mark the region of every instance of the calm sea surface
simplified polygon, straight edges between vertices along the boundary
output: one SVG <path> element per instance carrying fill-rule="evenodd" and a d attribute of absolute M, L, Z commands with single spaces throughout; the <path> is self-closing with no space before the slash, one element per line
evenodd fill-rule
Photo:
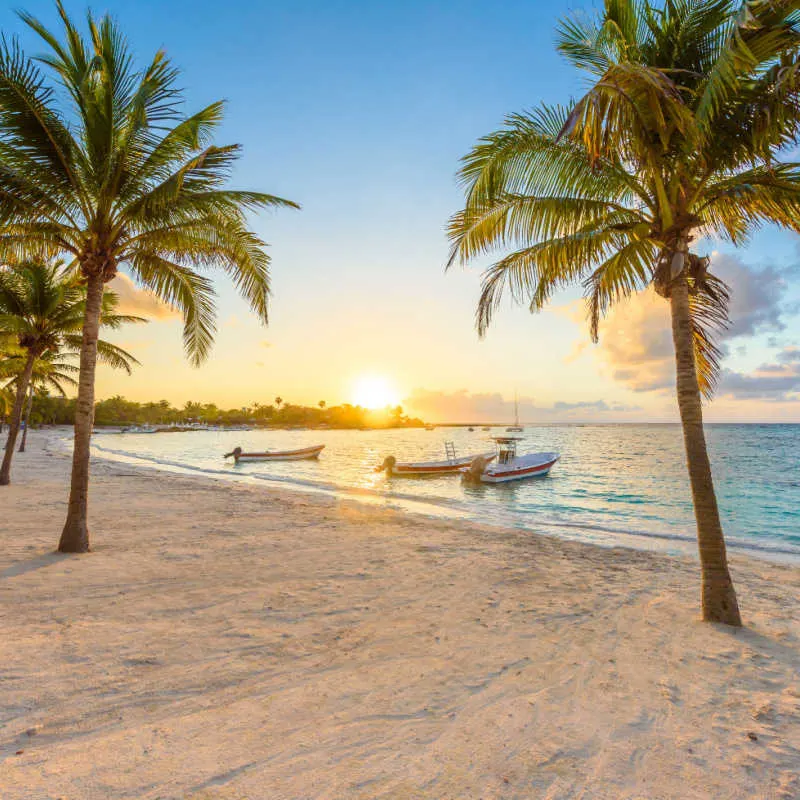
<path fill-rule="evenodd" d="M 503 433 L 503 427 L 488 431 L 453 428 L 377 431 L 261 431 L 142 434 L 100 434 L 94 437 L 97 455 L 148 464 L 168 470 L 183 470 L 262 485 L 266 493 L 273 486 L 317 491 L 439 515 L 460 517 L 587 541 L 684 552 L 693 550 L 694 525 L 680 429 L 677 425 L 574 425 L 526 427 L 519 451 L 560 450 L 562 458 L 548 477 L 503 485 L 467 486 L 457 476 L 426 478 L 390 478 L 373 470 L 388 455 L 410 461 L 444 459 L 444 441 L 453 440 L 459 455 L 491 450 L 490 435 Z M 771 558 L 800 560 L 800 425 L 711 425 L 707 431 L 723 522 L 732 548 Z M 235 464 L 221 456 L 238 445 L 247 450 L 295 448 L 320 443 L 327 445 L 319 461 Z"/>

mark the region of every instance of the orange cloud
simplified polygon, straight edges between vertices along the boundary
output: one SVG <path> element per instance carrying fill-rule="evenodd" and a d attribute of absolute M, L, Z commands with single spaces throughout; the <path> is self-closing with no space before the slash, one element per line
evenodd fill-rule
<path fill-rule="evenodd" d="M 674 364 L 668 303 L 650 288 L 615 305 L 601 324 L 600 333 L 600 346 L 597 351 L 599 359 L 607 368 L 614 379 L 625 384 L 634 391 L 649 391 L 668 388 L 674 384 Z"/>
<path fill-rule="evenodd" d="M 673 388 L 675 371 L 669 305 L 652 290 L 648 289 L 621 302 L 612 308 L 600 327 L 600 346 L 597 350 L 598 359 L 606 366 L 613 378 L 635 391 L 651 391 Z M 784 317 L 788 312 L 784 302 L 786 284 L 785 277 L 781 271 L 769 266 L 758 269 L 748 267 L 738 257 L 715 253 L 712 257 L 712 270 L 729 284 L 731 292 L 730 312 L 731 324 L 727 330 L 719 332 L 718 339 L 723 346 L 735 339 L 772 331 L 782 331 L 785 327 Z M 737 380 L 732 372 L 727 385 L 744 392 L 747 380 Z"/>
<path fill-rule="evenodd" d="M 119 299 L 118 311 L 123 314 L 136 315 L 158 320 L 180 318 L 180 312 L 160 300 L 155 294 L 148 290 L 138 288 L 130 277 L 123 273 L 118 273 L 109 283 L 108 287 L 116 293 Z"/>
<path fill-rule="evenodd" d="M 434 391 L 417 388 L 403 401 L 403 405 L 412 413 L 431 421 L 446 422 L 475 422 L 510 423 L 514 418 L 514 402 L 498 393 L 471 393 L 464 389 L 451 392 Z M 537 406 L 532 397 L 519 397 L 518 404 L 520 421 L 529 422 L 586 419 L 615 419 L 617 414 L 640 411 L 639 407 L 600 400 L 570 402 L 558 401 L 549 406 Z"/>

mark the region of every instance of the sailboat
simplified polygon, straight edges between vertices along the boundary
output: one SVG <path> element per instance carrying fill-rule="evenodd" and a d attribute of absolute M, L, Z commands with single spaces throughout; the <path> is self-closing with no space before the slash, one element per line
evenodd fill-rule
<path fill-rule="evenodd" d="M 523 427 L 519 424 L 518 401 L 517 393 L 515 392 L 514 402 L 515 412 L 515 421 L 514 425 L 506 428 L 506 432 L 523 432 Z"/>

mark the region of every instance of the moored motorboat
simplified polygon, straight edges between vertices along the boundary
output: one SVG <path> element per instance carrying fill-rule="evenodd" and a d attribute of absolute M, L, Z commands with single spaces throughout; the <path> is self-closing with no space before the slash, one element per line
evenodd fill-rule
<path fill-rule="evenodd" d="M 241 447 L 236 447 L 232 452 L 225 454 L 224 459 L 233 456 L 237 464 L 240 463 L 262 461 L 286 461 L 312 459 L 318 458 L 325 445 L 316 445 L 308 447 L 293 450 L 254 452 L 244 452 Z"/>
<path fill-rule="evenodd" d="M 419 462 L 398 462 L 394 456 L 388 456 L 375 471 L 383 471 L 392 476 L 424 476 L 443 475 L 459 473 L 475 461 L 478 457 L 483 458 L 488 462 L 495 458 L 495 453 L 486 453 L 479 456 L 473 455 L 458 457 L 452 442 L 446 442 L 445 446 L 446 460 Z"/>
<path fill-rule="evenodd" d="M 470 466 L 462 470 L 464 479 L 486 483 L 500 483 L 530 478 L 547 476 L 561 455 L 556 452 L 542 452 L 517 455 L 516 444 L 521 437 L 496 437 L 495 441 L 497 450 L 495 463 L 491 463 L 480 457 L 475 458 Z"/>

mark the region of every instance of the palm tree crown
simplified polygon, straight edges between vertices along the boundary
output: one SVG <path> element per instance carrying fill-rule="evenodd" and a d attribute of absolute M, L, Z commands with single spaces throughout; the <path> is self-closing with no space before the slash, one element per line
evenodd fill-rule
<path fill-rule="evenodd" d="M 139 283 L 184 313 L 184 339 L 188 355 L 197 364 L 208 354 L 214 331 L 213 285 L 203 271 L 214 265 L 226 270 L 261 320 L 268 319 L 269 259 L 261 240 L 246 227 L 246 211 L 269 206 L 295 206 L 292 202 L 264 193 L 228 189 L 224 186 L 240 150 L 238 145 L 217 147 L 210 140 L 222 118 L 223 104 L 219 101 L 186 118 L 180 114 L 182 93 L 175 85 L 178 72 L 160 51 L 143 71 L 136 71 L 124 36 L 111 18 L 89 19 L 89 40 L 83 38 L 58 1 L 64 36 L 63 42 L 28 13 L 20 16 L 45 42 L 48 51 L 33 61 L 12 42 L 0 47 L 0 260 L 27 257 L 31 251 L 68 256 L 85 277 L 99 275 L 107 283 L 123 263 Z M 55 81 L 47 81 L 46 69 Z"/>
<path fill-rule="evenodd" d="M 79 279 L 60 264 L 27 263 L 0 272 L 0 333 L 7 342 L 16 345 L 16 352 L 8 346 L 5 371 L 10 372 L 15 362 L 23 363 L 28 353 L 49 364 L 58 363 L 66 356 L 77 356 L 81 346 L 81 332 L 85 313 L 86 291 Z M 101 325 L 109 329 L 118 329 L 122 324 L 146 322 L 142 317 L 117 313 L 118 298 L 113 292 L 107 291 L 102 298 Z M 98 344 L 98 357 L 102 362 L 130 373 L 132 366 L 139 363 L 130 353 L 109 342 L 100 340 Z M 53 356 L 62 357 L 54 362 Z M 44 373 L 48 369 L 42 364 Z"/>
<path fill-rule="evenodd" d="M 69 373 L 78 370 L 69 360 L 80 354 L 86 302 L 86 288 L 74 273 L 68 271 L 60 264 L 28 263 L 0 271 L 0 335 L 4 343 L 4 352 L 0 362 L 0 379 L 9 378 L 4 389 L 15 389 L 15 397 L 8 439 L 0 473 L 0 485 L 8 484 L 15 440 L 19 429 L 26 392 L 35 385 L 53 388 L 63 395 L 62 384 L 75 382 Z M 139 364 L 132 355 L 114 344 L 98 338 L 97 353 L 100 361 L 130 373 L 132 365 Z M 127 322 L 144 322 L 140 317 L 117 314 L 117 296 L 112 292 L 106 292 L 102 299 L 100 325 L 114 329 Z"/>
<path fill-rule="evenodd" d="M 777 150 L 796 141 L 800 123 L 797 77 L 800 39 L 794 3 L 759 0 L 740 6 L 728 0 L 669 0 L 661 9 L 644 0 L 609 0 L 597 19 L 569 18 L 559 26 L 558 49 L 593 82 L 585 96 L 568 106 L 544 106 L 507 118 L 505 128 L 482 139 L 464 159 L 460 177 L 468 193 L 465 208 L 450 220 L 451 264 L 500 248 L 511 250 L 485 272 L 477 322 L 484 333 L 505 289 L 536 312 L 543 307 L 555 291 L 578 281 L 585 289 L 592 336 L 597 339 L 599 321 L 611 304 L 649 285 L 668 297 L 674 252 L 682 255 L 693 238 L 714 234 L 739 244 L 767 221 L 797 230 L 800 225 L 800 163 L 776 161 Z M 727 322 L 728 287 L 708 272 L 709 260 L 690 253 L 684 279 L 689 283 L 698 372 L 703 392 L 712 395 L 719 364 L 712 333 Z"/>

